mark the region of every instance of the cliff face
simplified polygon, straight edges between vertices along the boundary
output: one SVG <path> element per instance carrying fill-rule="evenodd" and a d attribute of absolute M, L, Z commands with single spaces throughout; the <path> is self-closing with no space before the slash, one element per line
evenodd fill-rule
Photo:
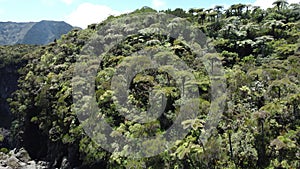
<path fill-rule="evenodd" d="M 19 65 L 10 64 L 2 68 L 0 68 L 0 118 L 0 127 L 7 128 L 9 128 L 11 124 L 12 118 L 12 116 L 9 110 L 9 106 L 6 100 L 7 100 L 15 90 L 17 90 L 17 81 L 19 77 L 17 70 L 19 67 Z"/>
<path fill-rule="evenodd" d="M 18 23 L 12 22 L 0 22 L 0 45 L 6 45 L 23 44 L 27 44 L 42 45 L 47 44 L 61 37 L 61 35 L 65 34 L 74 28 L 70 25 L 64 22 L 58 21 L 41 21 L 39 22 Z"/>
<path fill-rule="evenodd" d="M 36 47 L 37 46 L 25 45 L 16 45 L 12 46 L 0 46 L 0 118 L 0 128 L 10 129 L 12 119 L 12 115 L 10 112 L 9 105 L 7 101 L 8 98 L 10 98 L 12 93 L 17 90 L 18 86 L 18 79 L 20 75 L 19 76 L 18 69 L 20 68 L 26 64 L 26 60 L 23 56 L 30 51 L 33 51 Z"/>
<path fill-rule="evenodd" d="M 33 159 L 37 158 L 41 156 L 46 156 L 47 150 L 45 145 L 41 144 L 45 142 L 45 139 L 39 131 L 37 126 L 29 122 L 26 126 L 24 130 L 24 140 L 20 142 L 16 140 L 12 139 L 12 135 L 13 131 L 10 131 L 12 126 L 12 122 L 14 118 L 12 113 L 11 113 L 9 104 L 7 99 L 12 97 L 12 93 L 18 89 L 18 80 L 20 76 L 18 69 L 25 65 L 26 61 L 27 60 L 23 60 L 18 63 L 11 63 L 0 68 L 0 123 L 0 135 L 2 135 L 3 139 L 0 143 L 0 148 L 4 147 L 10 149 L 16 146 L 20 148 L 19 146 L 24 146 L 28 151 Z M 16 159 L 15 164 L 20 167 L 26 168 L 31 167 L 31 165 L 25 166 L 21 166 L 23 165 L 20 160 L 16 160 L 17 158 L 13 158 Z M 0 159 L 5 159 L 5 157 L 1 157 L 0 153 Z M 7 160 L 11 160 L 9 157 Z M 37 164 L 32 164 L 34 166 Z M 19 167 L 14 167 L 17 168 Z"/>

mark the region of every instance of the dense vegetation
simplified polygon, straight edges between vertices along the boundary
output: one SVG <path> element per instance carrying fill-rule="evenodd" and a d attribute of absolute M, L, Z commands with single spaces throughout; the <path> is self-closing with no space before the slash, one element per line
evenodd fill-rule
<path fill-rule="evenodd" d="M 23 59 L 23 56 L 28 53 L 34 50 L 35 50 L 36 46 L 22 45 L 16 45 L 14 46 L 0 46 L 0 114 L 1 118 L 0 119 L 0 128 L 3 127 L 7 129 L 9 129 L 12 118 L 12 116 L 9 109 L 9 105 L 6 100 L 6 98 L 7 100 L 16 89 L 17 91 L 18 77 L 19 79 L 18 69 L 23 66 L 26 65 L 26 59 Z"/>
<path fill-rule="evenodd" d="M 22 67 L 22 64 L 26 64 L 26 60 L 23 56 L 30 52 L 34 50 L 38 46 L 30 45 L 16 45 L 12 46 L 0 46 L 0 68 L 3 68 L 11 65 L 15 65 L 15 66 L 19 65 L 19 67 Z"/>
<path fill-rule="evenodd" d="M 266 10 L 242 4 L 233 5 L 228 9 L 223 10 L 223 6 L 217 6 L 213 9 L 193 9 L 186 11 L 180 9 L 161 11 L 189 20 L 193 25 L 201 30 L 209 37 L 206 45 L 213 45 L 219 54 L 216 59 L 221 60 L 224 67 L 227 86 L 226 106 L 218 125 L 207 143 L 203 145 L 199 137 L 206 131 L 203 127 L 206 122 L 210 105 L 211 83 L 207 72 L 195 57 L 189 46 L 179 39 L 173 39 L 162 35 L 142 33 L 132 35 L 121 41 L 119 45 L 108 52 L 101 63 L 96 78 L 96 98 L 101 111 L 96 113 L 100 116 L 105 115 L 109 124 L 116 130 L 129 137 L 148 136 L 163 133 L 172 123 L 178 112 L 178 102 L 180 102 L 180 92 L 175 83 L 176 79 L 170 77 L 162 70 L 150 70 L 142 72 L 136 75 L 130 85 L 128 101 L 143 110 L 147 109 L 150 89 L 157 86 L 156 90 L 167 95 L 166 108 L 161 117 L 151 123 L 139 124 L 126 119 L 117 112 L 110 83 L 118 65 L 132 54 L 142 49 L 149 50 L 156 48 L 169 48 L 168 52 L 176 55 L 194 70 L 195 81 L 190 83 L 196 84 L 199 90 L 199 116 L 184 122 L 182 127 L 191 126 L 191 130 L 187 136 L 170 149 L 153 157 L 138 159 L 125 157 L 121 154 L 128 154 L 127 150 L 113 154 L 104 150 L 87 136 L 73 111 L 74 105 L 72 99 L 72 80 L 75 63 L 81 56 L 81 50 L 92 35 L 109 23 L 125 16 L 110 17 L 105 21 L 97 25 L 91 25 L 85 30 L 73 30 L 54 43 L 29 53 L 25 57 L 28 61 L 27 65 L 21 68 L 20 72 L 19 87 L 10 101 L 11 109 L 16 119 L 13 123 L 12 131 L 18 147 L 24 146 L 33 158 L 40 159 L 45 159 L 51 162 L 51 167 L 59 167 L 66 158 L 70 167 L 80 166 L 88 168 L 240 168 L 300 168 L 300 106 L 300 4 L 288 4 L 282 0 L 274 2 L 274 7 Z M 129 14 L 134 15 L 146 12 L 157 12 L 146 7 Z M 101 38 L 114 40 L 119 37 L 109 34 Z M 130 29 L 129 25 L 123 24 L 124 29 Z M 161 57 L 165 54 L 158 53 L 156 57 Z M 154 149 L 155 145 L 149 144 L 150 149 Z M 141 21 L 134 24 L 138 25 L 145 21 Z M 83 82 L 78 79 L 77 84 Z"/>

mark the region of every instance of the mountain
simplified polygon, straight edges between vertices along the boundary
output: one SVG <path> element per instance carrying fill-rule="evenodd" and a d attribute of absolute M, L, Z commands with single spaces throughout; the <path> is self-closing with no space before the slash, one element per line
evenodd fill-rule
<path fill-rule="evenodd" d="M 22 23 L 10 22 L 0 22 L 0 45 L 26 44 L 43 45 L 53 41 L 56 39 L 59 39 L 62 34 L 65 34 L 74 28 L 70 25 L 62 21 L 48 21 L 42 20 L 44 21 L 36 22 L 26 22 Z"/>

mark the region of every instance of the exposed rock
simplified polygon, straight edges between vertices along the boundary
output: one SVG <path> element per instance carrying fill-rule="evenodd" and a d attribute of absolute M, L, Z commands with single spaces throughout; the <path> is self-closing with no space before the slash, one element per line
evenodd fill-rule
<path fill-rule="evenodd" d="M 22 148 L 16 153 L 16 157 L 21 160 L 21 161 L 26 163 L 30 161 L 30 157 L 27 151 L 23 148 Z"/>
<path fill-rule="evenodd" d="M 9 156 L 8 155 L 3 153 L 4 152 L 0 152 L 0 166 L 2 164 L 4 160 L 9 158 Z"/>
<path fill-rule="evenodd" d="M 5 162 L 7 166 L 8 166 L 15 169 L 16 168 L 20 168 L 21 166 L 20 160 L 15 157 L 16 156 L 12 156 L 8 158 L 8 160 L 7 158 Z"/>
<path fill-rule="evenodd" d="M 16 149 L 12 150 L 7 154 L 0 152 L 0 168 L 3 169 L 44 169 L 48 168 L 48 163 L 46 162 L 41 162 L 43 161 L 36 162 L 30 159 L 29 155 L 25 149 L 21 148 L 21 149 L 17 151 Z"/>
<path fill-rule="evenodd" d="M 71 168 L 69 163 L 66 157 L 64 157 L 61 164 L 61 169 L 70 169 Z"/>

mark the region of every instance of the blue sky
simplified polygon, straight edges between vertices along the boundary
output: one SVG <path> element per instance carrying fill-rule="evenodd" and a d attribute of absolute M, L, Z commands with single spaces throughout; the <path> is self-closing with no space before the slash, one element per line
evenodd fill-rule
<path fill-rule="evenodd" d="M 100 22 L 110 15 L 117 15 L 122 13 L 131 11 L 144 6 L 148 6 L 158 10 L 165 9 L 174 9 L 178 7 L 185 9 L 194 8 L 209 8 L 214 6 L 217 4 L 227 7 L 232 4 L 239 3 L 252 4 L 261 6 L 265 8 L 271 6 L 273 0 L 0 0 L 0 21 L 9 21 L 22 22 L 46 20 L 52 20 L 65 21 L 75 26 L 79 26 L 84 28 L 89 24 L 97 22 Z M 300 0 L 289 0 L 290 3 L 300 2 Z"/>

